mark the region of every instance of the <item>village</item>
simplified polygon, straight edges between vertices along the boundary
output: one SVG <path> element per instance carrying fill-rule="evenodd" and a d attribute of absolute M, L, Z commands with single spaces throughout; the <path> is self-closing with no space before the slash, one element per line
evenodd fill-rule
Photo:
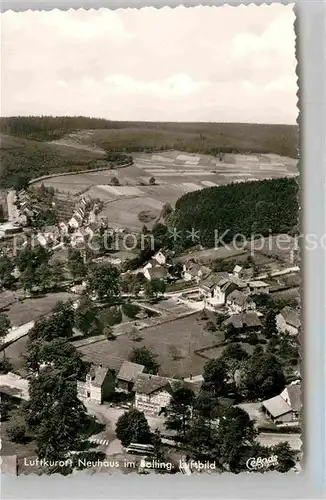
<path fill-rule="evenodd" d="M 178 423 L 187 421 L 187 431 L 192 429 L 194 413 L 205 414 L 193 404 L 217 390 L 224 411 L 244 410 L 253 426 L 257 441 L 263 448 L 273 450 L 283 444 L 293 458 L 292 468 L 297 467 L 301 449 L 300 430 L 301 387 L 299 341 L 301 332 L 299 286 L 299 253 L 294 239 L 286 234 L 277 236 L 288 238 L 289 245 L 280 251 L 274 234 L 268 245 L 256 239 L 239 248 L 234 245 L 209 249 L 196 245 L 180 253 L 164 243 L 171 236 L 162 218 L 150 229 L 131 231 L 127 228 L 111 228 L 102 213 L 102 200 L 81 195 L 71 198 L 39 183 L 18 191 L 8 190 L 6 201 L 6 219 L 0 226 L 1 266 L 1 354 L 2 360 L 0 390 L 3 397 L 3 426 L 9 429 L 3 444 L 4 453 L 20 474 L 35 470 L 26 464 L 26 458 L 35 454 L 33 446 L 24 437 L 15 441 L 7 408 L 30 399 L 26 359 L 34 335 L 43 335 L 47 322 L 54 331 L 45 339 L 54 341 L 56 333 L 52 321 L 59 314 L 70 314 L 73 318 L 68 343 L 88 367 L 74 383 L 78 398 L 102 428 L 88 437 L 88 442 L 108 460 L 117 461 L 122 471 L 127 460 L 133 460 L 140 472 L 144 472 L 138 460 L 153 456 L 155 444 L 142 444 L 144 438 L 126 444 L 119 433 L 119 420 L 126 415 L 136 419 L 143 415 L 151 432 L 159 439 L 161 455 L 175 464 L 182 462 L 183 466 L 166 472 L 193 473 L 186 460 L 192 443 L 187 443 L 185 429 Z M 44 354 L 39 356 L 34 369 L 38 374 L 57 363 Z M 218 430 L 221 417 L 211 409 L 211 420 Z"/>

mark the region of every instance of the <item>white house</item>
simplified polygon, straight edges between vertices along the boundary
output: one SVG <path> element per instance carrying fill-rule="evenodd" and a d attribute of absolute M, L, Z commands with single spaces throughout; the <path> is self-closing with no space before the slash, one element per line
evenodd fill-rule
<path fill-rule="evenodd" d="M 244 268 L 238 265 L 236 265 L 233 270 L 232 273 L 235 277 L 239 278 L 241 277 L 241 273 L 243 269 Z"/>
<path fill-rule="evenodd" d="M 173 392 L 181 382 L 176 380 L 166 378 L 155 375 L 141 373 L 137 377 L 133 389 L 135 393 L 135 406 L 138 410 L 151 415 L 158 415 L 167 408 L 171 400 Z"/>
<path fill-rule="evenodd" d="M 296 311 L 288 306 L 285 306 L 276 317 L 276 323 L 278 331 L 284 333 L 288 333 L 294 336 L 298 334 L 301 324 L 300 316 Z"/>
<path fill-rule="evenodd" d="M 72 229 L 77 229 L 82 225 L 83 219 L 82 215 L 77 212 L 74 212 L 73 216 L 71 218 L 68 222 L 68 226 Z"/>
<path fill-rule="evenodd" d="M 282 393 L 263 402 L 262 407 L 263 411 L 270 417 L 273 422 L 278 423 L 290 423 L 298 420 L 301 407 L 301 382 L 297 380 L 286 386 Z"/>
<path fill-rule="evenodd" d="M 248 283 L 249 289 L 251 294 L 268 294 L 269 292 L 269 285 L 263 281 L 259 280 L 255 280 Z"/>
<path fill-rule="evenodd" d="M 61 233 L 64 234 L 68 234 L 69 228 L 68 224 L 63 221 L 60 221 L 58 225 Z"/>
<path fill-rule="evenodd" d="M 105 384 L 109 377 L 109 373 L 108 369 L 103 367 L 101 366 L 92 366 L 86 377 L 86 381 L 77 381 L 77 392 L 78 398 L 82 400 L 85 399 L 98 404 L 102 403 L 105 392 Z"/>

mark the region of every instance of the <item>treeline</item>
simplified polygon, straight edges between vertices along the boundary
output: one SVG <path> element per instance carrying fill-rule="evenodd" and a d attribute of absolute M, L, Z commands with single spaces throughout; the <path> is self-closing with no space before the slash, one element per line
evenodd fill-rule
<path fill-rule="evenodd" d="M 271 233 L 276 234 L 290 231 L 297 225 L 299 209 L 298 198 L 298 185 L 296 180 L 292 178 L 277 179 L 239 183 L 216 187 L 212 187 L 186 194 L 177 201 L 174 214 L 170 218 L 169 223 L 177 230 L 180 237 L 178 241 L 183 247 L 193 244 L 192 234 L 197 234 L 199 242 L 206 247 L 216 246 L 218 237 L 226 233 L 222 240 L 229 244 L 238 233 L 248 239 L 254 234 L 261 234 L 267 236 Z"/>
<path fill-rule="evenodd" d="M 298 154 L 298 127 L 294 125 L 247 124 L 237 123 L 181 123 L 139 122 L 123 122 L 79 116 L 75 117 L 26 116 L 0 118 L 0 133 L 41 141 L 49 141 L 59 139 L 67 134 L 85 129 L 94 130 L 93 139 L 97 146 L 101 147 L 107 151 L 122 151 L 126 152 L 139 151 L 150 151 L 174 149 L 191 152 L 216 155 L 220 153 L 273 153 L 296 158 Z"/>

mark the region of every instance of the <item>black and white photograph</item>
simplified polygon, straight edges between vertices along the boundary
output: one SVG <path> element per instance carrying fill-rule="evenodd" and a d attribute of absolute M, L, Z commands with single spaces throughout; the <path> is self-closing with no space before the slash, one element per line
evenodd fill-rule
<path fill-rule="evenodd" d="M 140 474 L 182 475 L 240 473 L 300 472 L 302 465 L 302 390 L 301 357 L 302 321 L 300 265 L 301 259 L 300 195 L 297 55 L 294 6 L 275 2 L 271 5 L 207 6 L 128 9 L 10 10 L 1 13 L 0 316 L 1 471 L 14 475 Z"/>

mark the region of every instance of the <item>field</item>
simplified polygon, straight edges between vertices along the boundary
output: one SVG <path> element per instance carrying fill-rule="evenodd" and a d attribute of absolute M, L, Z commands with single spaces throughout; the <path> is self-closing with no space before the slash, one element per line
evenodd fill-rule
<path fill-rule="evenodd" d="M 11 322 L 12 326 L 16 327 L 34 320 L 44 315 L 49 314 L 58 301 L 66 301 L 69 299 L 73 299 L 76 297 L 72 294 L 61 292 L 63 293 L 49 294 L 42 297 L 37 297 L 15 302 L 5 311 Z"/>
<path fill-rule="evenodd" d="M 193 315 L 167 323 L 140 331 L 138 335 L 142 338 L 139 342 L 131 340 L 128 335 L 122 335 L 111 341 L 102 341 L 77 348 L 84 355 L 87 360 L 106 366 L 110 357 L 114 356 L 127 359 L 134 348 L 145 346 L 152 350 L 157 356 L 157 360 L 160 365 L 160 370 L 158 374 L 177 378 L 187 377 L 191 374 L 196 375 L 201 373 L 205 363 L 205 359 L 196 354 L 195 350 L 215 344 L 223 339 L 222 334 L 213 334 L 205 330 L 205 322 L 200 320 L 198 313 Z"/>
<path fill-rule="evenodd" d="M 136 230 L 142 227 L 143 223 L 138 217 L 140 212 L 145 211 L 152 215 L 152 221 L 159 217 L 163 204 L 167 202 L 173 205 L 183 194 L 209 187 L 235 182 L 268 178 L 293 176 L 297 174 L 296 160 L 278 156 L 274 154 L 256 155 L 224 154 L 222 161 L 213 156 L 185 153 L 178 151 L 166 151 L 159 153 L 133 153 L 134 165 L 120 169 L 53 177 L 42 182 L 47 186 L 51 186 L 60 191 L 75 196 L 87 194 L 92 198 L 100 198 L 104 203 L 104 208 L 101 214 L 107 218 L 111 227 L 116 228 L 122 227 Z M 117 185 L 110 185 L 113 177 L 118 179 Z M 155 180 L 155 185 L 149 184 L 152 176 Z"/>

